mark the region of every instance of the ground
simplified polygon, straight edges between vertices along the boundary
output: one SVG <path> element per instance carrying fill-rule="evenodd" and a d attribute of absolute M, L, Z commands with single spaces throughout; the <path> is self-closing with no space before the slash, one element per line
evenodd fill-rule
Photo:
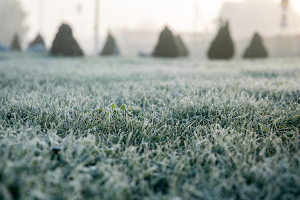
<path fill-rule="evenodd" d="M 192 59 L 112 58 L 91 57 L 79 58 L 55 58 L 44 55 L 16 54 L 0 54 L 0 199 L 162 199 L 173 200 L 196 199 L 300 199 L 300 160 L 299 139 L 300 117 L 300 58 L 277 58 L 261 60 L 249 60 L 213 61 Z"/>

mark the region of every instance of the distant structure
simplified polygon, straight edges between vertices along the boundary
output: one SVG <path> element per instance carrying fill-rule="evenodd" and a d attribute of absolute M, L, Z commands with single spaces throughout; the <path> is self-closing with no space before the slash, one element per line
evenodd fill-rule
<path fill-rule="evenodd" d="M 16 51 L 21 51 L 22 50 L 21 47 L 18 35 L 16 34 L 15 33 L 13 40 L 11 44 L 11 50 Z"/>
<path fill-rule="evenodd" d="M 83 52 L 77 42 L 73 36 L 72 30 L 70 26 L 66 24 L 62 24 L 59 28 L 58 32 L 55 37 L 50 53 L 52 54 L 50 55 L 60 56 L 58 55 L 67 56 L 82 56 L 84 55 Z"/>
<path fill-rule="evenodd" d="M 44 0 L 39 0 L 39 16 L 38 27 L 39 35 L 42 33 L 44 21 Z"/>
<path fill-rule="evenodd" d="M 107 38 L 107 40 L 100 55 L 103 56 L 110 56 L 115 55 L 115 56 L 119 55 L 119 50 L 116 44 L 116 42 L 114 38 L 111 34 L 110 31 Z"/>
<path fill-rule="evenodd" d="M 166 26 L 162 32 L 160 34 L 158 42 L 156 46 L 152 55 L 154 56 L 152 57 L 159 57 L 168 58 L 177 57 L 179 56 L 179 52 L 176 44 L 175 41 L 172 31 Z"/>
<path fill-rule="evenodd" d="M 282 0 L 281 4 L 282 6 L 282 16 L 281 27 L 284 28 L 287 26 L 287 11 L 289 4 L 289 0 Z"/>
<path fill-rule="evenodd" d="M 231 59 L 234 55 L 234 44 L 230 34 L 229 25 L 229 24 L 227 21 L 225 24 L 222 22 L 219 30 L 216 36 L 213 41 L 212 41 L 209 49 L 207 55 L 209 59 Z"/>
<path fill-rule="evenodd" d="M 282 0 L 285 2 L 282 7 L 279 3 L 272 0 L 245 0 L 241 2 L 225 2 L 222 7 L 219 16 L 220 19 L 225 20 L 229 20 L 231 25 L 231 29 L 233 38 L 236 39 L 250 38 L 254 32 L 258 32 L 262 33 L 266 37 L 271 37 L 276 36 L 282 34 L 282 26 L 286 27 L 284 33 L 286 35 L 296 35 L 300 33 L 300 17 L 297 12 L 292 9 L 287 9 L 286 0 Z M 282 17 L 283 14 L 282 9 L 284 9 L 284 17 Z"/>
<path fill-rule="evenodd" d="M 255 33 L 249 46 L 245 51 L 244 56 L 242 57 L 247 58 L 264 58 L 268 57 L 268 54 L 266 49 L 263 43 L 262 39 L 258 33 Z"/>
<path fill-rule="evenodd" d="M 202 42 L 207 39 L 206 37 L 209 31 L 208 25 L 204 16 L 199 5 L 199 2 L 195 0 L 193 8 L 194 6 L 193 24 L 193 37 L 194 42 L 193 49 L 195 52 L 199 48 L 198 45 L 199 42 Z M 202 31 L 200 33 L 199 28 L 200 26 L 202 29 Z"/>
<path fill-rule="evenodd" d="M 96 54 L 98 53 L 98 48 L 99 38 L 98 33 L 99 35 L 99 10 L 100 0 L 95 0 L 95 18 L 94 33 L 94 45 L 96 46 L 94 46 Z"/>

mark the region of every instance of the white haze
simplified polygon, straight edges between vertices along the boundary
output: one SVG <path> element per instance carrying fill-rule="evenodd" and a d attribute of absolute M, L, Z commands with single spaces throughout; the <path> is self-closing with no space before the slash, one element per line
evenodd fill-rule
<path fill-rule="evenodd" d="M 21 39 L 25 36 L 25 32 L 26 30 L 25 24 L 21 23 L 25 15 L 24 14 L 21 10 L 20 5 L 17 1 L 9 0 L 0 0 L 0 42 L 3 42 L 4 44 L 9 46 L 13 38 L 14 34 L 18 34 Z"/>
<path fill-rule="evenodd" d="M 101 43 L 98 48 L 100 48 L 109 28 L 113 32 L 121 29 L 134 30 L 149 30 L 157 32 L 161 30 L 167 23 L 175 33 L 191 33 L 196 31 L 201 32 L 205 31 L 213 33 L 218 24 L 217 20 L 220 9 L 225 0 L 153 0 L 149 1 L 143 0 L 100 0 L 100 38 Z M 38 13 L 39 1 L 44 1 L 44 21 L 42 31 L 47 46 L 50 47 L 59 26 L 63 22 L 70 24 L 73 29 L 75 36 L 88 54 L 93 53 L 94 21 L 94 6 L 95 0 L 19 0 L 27 14 L 25 23 L 29 28 L 26 38 L 23 42 L 24 46 L 30 41 L 35 38 L 38 32 L 39 12 Z M 299 0 L 291 0 L 292 3 L 297 10 L 300 6 Z M 200 13 L 197 22 L 195 15 L 195 6 L 198 5 Z M 78 5 L 82 5 L 81 13 L 78 12 Z M 6 1 L 17 1 L 15 0 L 1 0 L 1 2 Z M 236 2 L 242 0 L 230 0 Z"/>
<path fill-rule="evenodd" d="M 159 31 L 167 24 L 177 33 L 198 31 L 203 31 L 205 26 L 208 29 L 213 29 L 216 23 L 215 19 L 217 18 L 223 0 L 201 0 L 197 1 L 193 0 L 154 0 L 150 1 L 140 0 L 100 0 L 100 32 L 101 42 L 103 42 L 109 28 L 113 32 L 119 29 L 144 30 Z M 92 41 L 94 34 L 94 0 L 85 1 L 83 0 L 43 0 L 45 9 L 44 12 L 44 24 L 42 30 L 42 34 L 46 41 L 47 47 L 51 46 L 51 43 L 59 26 L 62 22 L 68 22 L 72 27 L 75 35 L 84 47 L 84 41 Z M 27 40 L 32 40 L 38 32 L 38 12 L 39 0 L 21 0 L 21 1 L 28 15 L 26 22 L 31 27 L 27 35 Z M 201 12 L 197 27 L 195 25 L 195 7 L 197 4 Z M 82 10 L 80 15 L 77 9 L 79 4 L 82 5 Z"/>

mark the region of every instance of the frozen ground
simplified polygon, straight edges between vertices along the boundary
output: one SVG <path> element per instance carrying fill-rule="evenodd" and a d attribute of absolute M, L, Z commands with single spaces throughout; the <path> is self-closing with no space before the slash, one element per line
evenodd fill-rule
<path fill-rule="evenodd" d="M 271 59 L 248 61 L 239 60 L 225 61 L 215 61 L 180 59 L 170 60 L 127 58 L 55 58 L 43 56 L 31 56 L 12 54 L 0 54 L 0 199 L 166 199 L 170 200 L 201 199 L 300 199 L 300 160 L 299 139 L 300 117 L 300 58 Z"/>

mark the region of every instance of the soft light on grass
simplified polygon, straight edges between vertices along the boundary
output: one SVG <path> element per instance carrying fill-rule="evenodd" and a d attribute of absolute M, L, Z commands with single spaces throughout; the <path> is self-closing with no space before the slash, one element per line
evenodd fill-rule
<path fill-rule="evenodd" d="M 71 59 L 65 58 L 22 57 L 18 58 L 12 56 L 0 62 L 0 199 L 168 199 L 172 200 L 189 199 L 295 199 L 300 198 L 300 166 L 299 143 L 300 115 L 299 99 L 300 73 L 299 59 L 276 59 L 249 61 L 212 62 L 201 60 L 172 60 L 92 58 Z"/>

